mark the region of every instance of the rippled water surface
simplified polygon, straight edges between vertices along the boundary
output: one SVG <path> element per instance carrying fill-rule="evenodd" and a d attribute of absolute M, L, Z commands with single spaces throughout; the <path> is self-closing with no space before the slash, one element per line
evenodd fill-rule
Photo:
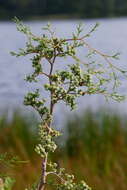
<path fill-rule="evenodd" d="M 25 37 L 17 31 L 14 23 L 10 22 L 0 22 L 0 104 L 1 108 L 6 106 L 10 108 L 18 107 L 22 107 L 23 98 L 24 94 L 34 86 L 32 85 L 28 86 L 24 80 L 23 80 L 26 73 L 29 73 L 31 70 L 31 65 L 28 57 L 26 58 L 21 58 L 17 59 L 17 58 L 11 56 L 9 52 L 18 50 L 18 48 L 23 48 L 25 45 Z M 94 47 L 106 53 L 121 52 L 120 60 L 118 61 L 120 65 L 127 68 L 127 18 L 122 18 L 120 19 L 113 19 L 107 20 L 109 19 L 91 20 L 79 20 L 57 21 L 52 21 L 53 26 L 55 29 L 57 34 L 62 37 L 70 37 L 71 33 L 75 30 L 77 23 L 82 22 L 85 26 L 86 31 L 91 27 L 98 21 L 100 24 L 100 26 L 96 32 L 92 36 L 88 41 Z M 100 106 L 113 106 L 116 108 L 121 108 L 123 110 L 127 110 L 127 101 L 119 104 L 111 101 L 109 103 L 105 103 L 105 101 L 103 97 L 95 95 L 91 96 L 92 97 L 87 96 L 82 98 L 78 101 L 81 107 L 78 111 L 81 111 L 81 108 L 87 108 L 85 107 L 90 106 L 94 109 Z M 41 29 L 46 23 L 46 21 L 35 21 L 33 22 L 31 21 L 26 23 L 32 28 L 32 30 L 37 34 L 43 33 Z M 66 108 L 63 106 L 57 106 L 55 111 L 59 114 Z M 123 93 L 127 93 L 127 82 L 124 80 L 124 84 L 121 90 Z M 60 63 L 57 61 L 56 68 L 62 68 L 65 61 Z"/>

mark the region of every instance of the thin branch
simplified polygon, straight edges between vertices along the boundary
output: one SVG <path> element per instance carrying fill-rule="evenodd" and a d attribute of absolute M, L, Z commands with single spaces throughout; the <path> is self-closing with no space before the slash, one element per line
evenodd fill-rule
<path fill-rule="evenodd" d="M 54 55 L 52 63 L 54 63 L 57 56 L 56 52 L 56 48 L 54 48 Z"/>
<path fill-rule="evenodd" d="M 49 76 L 48 74 L 44 72 L 42 72 L 38 73 L 46 76 L 49 78 L 50 78 L 50 74 Z"/>
<path fill-rule="evenodd" d="M 66 181 L 58 174 L 54 172 L 47 172 L 47 176 L 51 174 L 54 175 L 56 175 L 61 181 L 65 183 Z"/>

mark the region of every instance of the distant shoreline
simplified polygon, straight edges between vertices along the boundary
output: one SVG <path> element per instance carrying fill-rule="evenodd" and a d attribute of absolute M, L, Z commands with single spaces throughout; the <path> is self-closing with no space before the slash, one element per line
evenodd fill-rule
<path fill-rule="evenodd" d="M 91 20 L 96 19 L 94 20 L 99 19 L 114 19 L 127 18 L 127 16 L 120 16 L 104 17 L 84 17 L 80 15 L 72 14 L 66 15 L 68 14 L 55 14 L 51 15 L 37 16 L 28 16 L 24 17 L 14 15 L 17 17 L 22 20 L 29 21 L 44 20 L 42 21 L 49 20 L 75 20 L 80 19 Z M 10 19 L 10 17 L 8 18 L 0 18 L 0 22 L 5 21 L 12 21 L 14 17 L 13 15 Z"/>

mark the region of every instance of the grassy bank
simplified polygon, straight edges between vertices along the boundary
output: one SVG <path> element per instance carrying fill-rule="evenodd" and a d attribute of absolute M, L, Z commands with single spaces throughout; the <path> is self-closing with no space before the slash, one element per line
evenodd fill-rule
<path fill-rule="evenodd" d="M 75 173 L 78 179 L 84 179 L 96 190 L 127 190 L 127 131 L 126 127 L 127 125 L 127 121 L 126 117 L 122 117 L 115 113 L 107 112 L 103 110 L 99 110 L 96 114 L 90 111 L 87 111 L 80 116 L 74 116 L 74 118 L 68 120 L 65 129 L 67 133 L 66 140 L 64 140 L 63 145 L 60 150 L 56 152 L 55 156 L 53 156 L 54 161 L 59 159 L 59 165 L 67 168 L 70 173 Z M 36 154 L 33 149 L 37 141 L 36 130 L 33 130 L 37 123 L 37 121 L 33 116 L 25 117 L 21 114 L 16 112 L 13 116 L 12 120 L 8 121 L 6 114 L 0 117 L 0 152 L 10 152 L 11 155 L 18 155 L 21 160 L 26 160 L 30 162 L 26 163 L 21 163 L 12 168 L 6 167 L 0 164 L 0 171 L 3 171 L 3 173 L 9 172 L 9 174 L 15 177 L 17 181 L 15 185 L 15 189 L 21 190 L 25 188 L 27 184 L 31 184 L 37 179 L 37 175 L 40 170 L 40 163 Z"/>

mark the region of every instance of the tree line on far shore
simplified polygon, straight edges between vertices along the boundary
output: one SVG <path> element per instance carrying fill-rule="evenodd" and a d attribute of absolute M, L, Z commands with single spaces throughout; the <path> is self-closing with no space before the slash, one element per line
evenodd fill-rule
<path fill-rule="evenodd" d="M 77 0 L 27 0 L 0 0 L 0 19 L 4 19 L 11 18 L 14 16 L 22 16 L 23 18 L 28 17 L 35 16 L 60 15 L 76 16 L 83 18 L 90 18 L 103 17 L 122 16 L 126 16 L 127 14 L 127 0 Z"/>

